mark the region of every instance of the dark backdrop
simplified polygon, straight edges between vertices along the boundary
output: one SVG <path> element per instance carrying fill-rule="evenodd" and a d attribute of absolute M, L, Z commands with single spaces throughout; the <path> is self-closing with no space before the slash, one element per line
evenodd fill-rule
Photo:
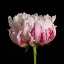
<path fill-rule="evenodd" d="M 9 37 L 7 29 L 11 28 L 8 26 L 8 19 L 7 19 L 9 15 L 13 17 L 14 16 L 19 13 L 21 13 L 25 12 L 29 14 L 39 13 L 37 14 L 41 15 L 40 14 L 44 15 L 48 14 L 52 16 L 55 15 L 56 15 L 57 19 L 56 17 L 55 25 L 57 25 L 57 33 L 56 38 L 49 44 L 51 45 L 46 45 L 42 47 L 43 46 L 39 46 L 37 49 L 37 64 L 58 64 L 58 63 L 62 64 L 62 63 L 64 59 L 63 60 L 64 56 L 63 58 L 64 52 L 63 54 L 64 50 L 63 48 L 64 48 L 63 42 L 64 44 L 63 40 L 64 42 L 63 38 L 64 40 L 64 30 L 63 32 L 64 28 L 63 29 L 64 25 L 63 24 L 64 20 L 64 8 L 63 10 L 64 6 L 64 2 L 62 1 L 56 1 L 58 2 L 54 1 L 50 0 L 52 1 L 43 1 L 45 0 L 39 1 L 24 1 L 20 0 L 22 1 L 1 1 L 0 4 L 0 27 L 1 25 L 0 29 L 1 27 L 0 32 L 1 32 L 0 35 L 1 39 L 0 37 L 0 45 L 1 43 L 0 48 L 1 46 L 0 50 L 1 49 L 0 51 L 1 55 L 0 53 L 1 58 L 0 56 L 1 60 L 0 58 L 1 63 L 0 64 L 8 64 L 6 63 L 10 64 L 14 64 L 12 63 L 17 64 L 15 63 L 20 64 L 33 64 L 33 54 L 32 47 L 30 47 L 27 53 L 24 53 L 25 49 L 21 48 L 17 45 L 13 43 Z"/>

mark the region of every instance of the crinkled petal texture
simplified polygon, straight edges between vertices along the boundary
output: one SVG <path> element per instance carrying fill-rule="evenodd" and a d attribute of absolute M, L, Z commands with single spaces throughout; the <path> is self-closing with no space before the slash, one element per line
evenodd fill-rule
<path fill-rule="evenodd" d="M 50 42 L 55 38 L 56 34 L 56 25 L 55 27 L 54 22 L 56 18 L 56 16 L 52 16 L 52 17 L 47 14 L 48 15 L 42 16 L 43 15 L 39 16 L 37 14 L 31 15 L 25 13 L 21 14 L 23 13 L 21 13 L 17 14 L 14 18 L 13 16 L 13 20 L 9 15 L 8 19 L 9 25 L 11 28 L 9 30 L 9 35 L 12 41 L 21 47 L 27 47 L 28 45 L 33 46 L 35 45 L 33 44 L 37 44 L 36 43 L 43 46 L 45 44 L 49 43 Z"/>

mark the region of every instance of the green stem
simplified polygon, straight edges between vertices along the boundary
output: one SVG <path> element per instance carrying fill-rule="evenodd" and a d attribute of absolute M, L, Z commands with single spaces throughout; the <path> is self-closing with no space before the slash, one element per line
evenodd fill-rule
<path fill-rule="evenodd" d="M 33 48 L 34 60 L 34 64 L 36 64 L 36 45 L 34 45 Z"/>

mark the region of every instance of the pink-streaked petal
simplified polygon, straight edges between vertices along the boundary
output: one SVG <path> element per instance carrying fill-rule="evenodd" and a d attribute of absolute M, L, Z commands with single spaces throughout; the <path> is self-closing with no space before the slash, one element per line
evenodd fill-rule
<path fill-rule="evenodd" d="M 21 36 L 22 31 L 20 31 L 17 36 L 17 41 L 19 45 L 19 46 L 24 47 L 28 46 L 27 45 L 27 43 L 23 42 L 22 35 Z"/>
<path fill-rule="evenodd" d="M 42 33 L 41 36 L 41 40 L 39 44 L 42 45 L 46 44 L 50 42 L 54 39 L 55 35 L 53 29 L 51 28 L 49 28 L 45 30 L 46 31 Z"/>
<path fill-rule="evenodd" d="M 40 41 L 41 37 L 42 30 L 42 26 L 37 22 L 35 24 L 35 39 L 36 43 Z"/>
<path fill-rule="evenodd" d="M 54 36 L 54 31 L 53 30 L 49 28 L 49 35 L 48 39 L 52 39 L 51 40 L 53 39 L 55 35 Z"/>
<path fill-rule="evenodd" d="M 22 31 L 20 31 L 17 36 L 17 38 L 19 45 L 24 42 L 22 40 L 21 33 Z"/>
<path fill-rule="evenodd" d="M 46 33 L 44 31 L 41 35 L 40 45 L 41 43 L 43 45 L 45 43 L 46 39 Z"/>

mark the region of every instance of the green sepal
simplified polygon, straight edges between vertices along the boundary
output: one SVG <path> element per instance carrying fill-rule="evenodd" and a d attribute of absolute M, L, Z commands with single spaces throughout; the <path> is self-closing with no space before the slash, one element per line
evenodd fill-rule
<path fill-rule="evenodd" d="M 38 48 L 38 44 L 35 44 L 37 50 L 37 48 Z M 36 50 L 36 55 L 37 53 L 37 52 Z"/>
<path fill-rule="evenodd" d="M 38 46 L 38 45 L 37 43 L 36 46 L 36 50 Z"/>

